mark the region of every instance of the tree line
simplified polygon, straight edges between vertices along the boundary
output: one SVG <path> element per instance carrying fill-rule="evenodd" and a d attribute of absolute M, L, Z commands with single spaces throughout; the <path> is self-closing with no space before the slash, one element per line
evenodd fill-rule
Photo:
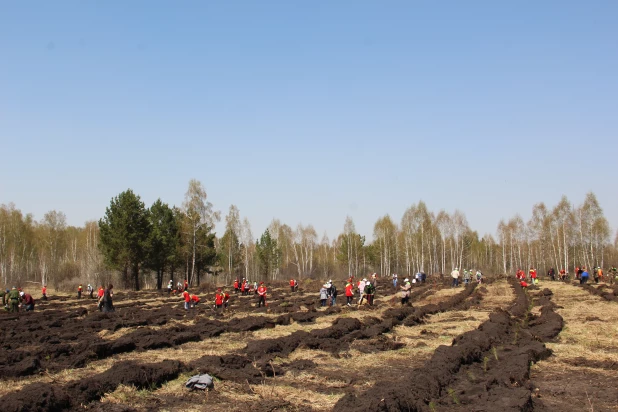
<path fill-rule="evenodd" d="M 192 286 L 215 279 L 217 283 L 230 283 L 236 277 L 265 280 L 314 277 L 339 278 L 352 275 L 363 276 L 370 272 L 410 276 L 417 272 L 448 273 L 453 267 L 480 269 L 489 273 L 510 273 L 519 268 L 535 267 L 543 272 L 551 267 L 573 271 L 574 266 L 615 265 L 618 258 L 618 235 L 612 241 L 610 227 L 594 194 L 589 192 L 581 205 L 573 206 L 565 196 L 553 209 L 540 202 L 534 206 L 530 220 L 526 222 L 519 215 L 499 222 L 496 237 L 486 234 L 482 236 L 470 228 L 464 214 L 460 211 L 432 213 L 422 201 L 409 207 L 398 223 L 386 214 L 375 222 L 371 239 L 357 232 L 352 218 L 346 217 L 341 233 L 332 240 L 325 234 L 320 238 L 312 225 L 297 225 L 295 229 L 275 218 L 259 238 L 254 238 L 248 218 L 242 219 L 238 207 L 231 205 L 224 219 L 226 228 L 220 237 L 213 230 L 222 215 L 213 207 L 201 182 L 191 179 L 181 206 L 170 206 L 159 199 L 148 207 L 130 188 L 113 198 L 99 222 L 89 221 L 82 227 L 68 226 L 63 212 L 49 211 L 39 222 L 30 214 L 24 214 L 12 204 L 0 206 L 0 277 L 5 284 L 48 284 L 57 289 L 71 289 L 78 283 L 102 284 L 113 280 L 128 289 L 161 288 L 171 279 L 175 281 L 187 279 Z"/>

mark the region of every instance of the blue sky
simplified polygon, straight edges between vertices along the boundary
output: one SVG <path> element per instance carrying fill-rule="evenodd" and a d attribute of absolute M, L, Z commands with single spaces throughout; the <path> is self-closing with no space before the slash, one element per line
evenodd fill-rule
<path fill-rule="evenodd" d="M 274 217 L 292 226 L 312 223 L 320 234 L 325 231 L 332 237 L 342 230 L 346 214 L 353 217 L 360 232 L 371 236 L 374 221 L 387 212 L 398 223 L 405 209 L 422 198 L 432 211 L 462 209 L 474 230 L 493 233 L 499 220 L 519 213 L 527 220 L 534 202 L 555 205 L 563 194 L 578 205 L 589 190 L 595 192 L 614 231 L 618 224 L 615 158 L 618 147 L 618 1 L 465 1 L 308 1 L 253 1 L 3 1 L 0 10 L 0 203 L 12 202 L 39 218 L 50 209 L 64 210 L 71 225 L 101 217 L 111 197 L 130 187 L 148 204 L 159 198 L 180 206 L 190 178 L 202 180 L 216 209 L 225 213 L 232 203 L 250 220 L 256 238 Z"/>

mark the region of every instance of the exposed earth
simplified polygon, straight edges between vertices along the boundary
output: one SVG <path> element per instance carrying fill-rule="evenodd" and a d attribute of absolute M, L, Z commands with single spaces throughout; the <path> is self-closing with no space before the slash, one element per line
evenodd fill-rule
<path fill-rule="evenodd" d="M 280 284 L 270 287 L 267 308 L 257 308 L 255 296 L 232 296 L 230 309 L 216 312 L 204 302 L 187 314 L 179 297 L 168 297 L 167 292 L 149 291 L 118 293 L 115 299 L 116 313 L 100 313 L 94 300 L 52 296 L 48 302 L 38 301 L 35 313 L 0 313 L 0 403 L 3 411 L 105 410 L 110 411 L 234 411 L 238 410 L 269 411 L 595 411 L 618 410 L 618 289 L 602 284 L 582 287 L 576 284 L 545 281 L 526 290 L 503 277 L 490 278 L 486 284 L 451 288 L 448 281 L 430 277 L 425 284 L 414 286 L 409 306 L 402 307 L 388 281 L 380 281 L 374 306 L 345 306 L 342 292 L 335 307 L 319 308 L 317 282 L 302 282 L 298 293 Z M 196 373 L 207 373 L 215 377 L 214 390 L 190 392 L 183 384 Z M 213 296 L 201 289 L 202 302 Z"/>

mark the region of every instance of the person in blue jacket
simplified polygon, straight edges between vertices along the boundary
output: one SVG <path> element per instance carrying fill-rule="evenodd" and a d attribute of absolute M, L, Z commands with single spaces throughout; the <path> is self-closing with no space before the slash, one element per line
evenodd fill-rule
<path fill-rule="evenodd" d="M 589 276 L 588 272 L 587 272 L 586 268 L 582 268 L 583 270 L 583 271 L 580 276 L 580 284 L 584 284 L 587 283 Z"/>

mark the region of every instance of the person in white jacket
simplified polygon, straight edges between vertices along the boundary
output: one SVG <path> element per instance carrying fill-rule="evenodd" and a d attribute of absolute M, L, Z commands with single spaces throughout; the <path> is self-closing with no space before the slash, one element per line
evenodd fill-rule
<path fill-rule="evenodd" d="M 364 278 L 359 282 L 358 287 L 358 289 L 360 294 L 360 298 L 358 304 L 361 305 L 365 297 L 364 290 L 368 279 Z"/>
<path fill-rule="evenodd" d="M 457 287 L 459 283 L 459 279 L 460 273 L 458 270 L 458 268 L 456 268 L 451 272 L 452 282 L 452 287 Z"/>

